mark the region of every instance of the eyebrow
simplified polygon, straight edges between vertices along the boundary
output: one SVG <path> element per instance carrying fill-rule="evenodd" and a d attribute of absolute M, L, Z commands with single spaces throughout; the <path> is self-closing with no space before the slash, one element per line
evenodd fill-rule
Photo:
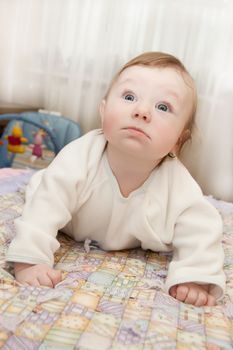
<path fill-rule="evenodd" d="M 180 99 L 177 93 L 173 91 L 169 90 L 168 89 L 167 91 L 165 86 L 164 92 L 170 96 L 174 98 L 175 98 L 175 100 L 179 101 Z M 125 79 L 120 82 L 119 81 L 119 85 L 123 85 L 127 83 L 133 83 L 135 82 L 134 79 L 130 78 L 127 78 Z M 159 88 L 158 88 L 159 90 L 161 89 Z"/>
<path fill-rule="evenodd" d="M 172 91 L 168 91 L 170 90 L 166 91 L 166 93 L 172 97 L 173 97 L 177 100 L 179 101 L 180 99 L 177 93 Z"/>

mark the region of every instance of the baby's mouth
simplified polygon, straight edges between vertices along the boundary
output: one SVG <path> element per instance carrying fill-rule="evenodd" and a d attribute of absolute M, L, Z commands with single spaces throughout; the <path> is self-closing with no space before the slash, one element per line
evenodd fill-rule
<path fill-rule="evenodd" d="M 131 126 L 123 128 L 125 130 L 131 131 L 145 136 L 150 139 L 150 136 L 142 129 L 134 126 Z"/>

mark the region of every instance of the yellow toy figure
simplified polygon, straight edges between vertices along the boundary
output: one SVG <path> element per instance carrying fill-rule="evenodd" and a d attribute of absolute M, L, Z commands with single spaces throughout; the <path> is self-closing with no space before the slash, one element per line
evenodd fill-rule
<path fill-rule="evenodd" d="M 8 144 L 7 149 L 9 152 L 16 153 L 24 153 L 25 151 L 25 147 L 21 144 L 28 142 L 28 138 L 27 140 L 23 135 L 22 129 L 18 123 L 13 127 L 12 132 L 12 134 L 5 137 L 8 141 Z"/>

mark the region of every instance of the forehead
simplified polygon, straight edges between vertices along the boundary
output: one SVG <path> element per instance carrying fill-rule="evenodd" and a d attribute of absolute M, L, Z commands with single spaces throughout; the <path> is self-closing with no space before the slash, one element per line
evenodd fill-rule
<path fill-rule="evenodd" d="M 189 90 L 193 90 L 188 82 L 188 78 L 187 74 L 183 73 L 173 67 L 156 67 L 142 66 L 136 65 L 138 66 L 132 66 L 125 69 L 117 78 L 116 83 L 121 85 L 126 84 L 143 84 L 143 86 L 166 88 L 177 90 L 185 93 Z"/>

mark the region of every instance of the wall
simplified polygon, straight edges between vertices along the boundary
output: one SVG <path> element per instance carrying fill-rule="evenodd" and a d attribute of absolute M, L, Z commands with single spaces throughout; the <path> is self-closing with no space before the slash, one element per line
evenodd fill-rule
<path fill-rule="evenodd" d="M 229 0 L 103 0 L 0 0 L 0 100 L 45 108 L 58 111 L 70 118 L 79 122 L 85 132 L 100 125 L 99 120 L 98 106 L 112 76 L 122 63 L 143 51 L 158 50 L 172 53 L 182 60 L 196 81 L 199 99 L 197 122 L 198 131 L 194 136 L 192 144 L 186 147 L 183 158 L 186 165 L 207 194 L 213 194 L 219 198 L 233 201 L 233 151 L 232 132 L 233 128 L 232 107 L 233 81 L 233 2 Z"/>

